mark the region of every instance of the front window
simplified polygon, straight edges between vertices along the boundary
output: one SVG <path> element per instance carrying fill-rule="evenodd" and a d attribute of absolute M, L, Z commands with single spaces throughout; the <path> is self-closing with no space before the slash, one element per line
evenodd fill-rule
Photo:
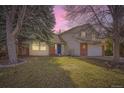
<path fill-rule="evenodd" d="M 40 43 L 40 50 L 46 50 L 46 46 L 45 43 Z"/>
<path fill-rule="evenodd" d="M 32 50 L 41 50 L 42 51 L 47 49 L 46 46 L 46 44 L 44 43 L 37 42 L 33 42 L 32 45 Z"/>
<path fill-rule="evenodd" d="M 92 34 L 92 40 L 96 40 L 96 38 L 95 34 Z"/>
<path fill-rule="evenodd" d="M 32 45 L 32 50 L 39 50 L 39 42 L 33 42 Z"/>
<path fill-rule="evenodd" d="M 86 37 L 86 33 L 85 32 L 81 32 L 81 37 L 84 38 Z"/>

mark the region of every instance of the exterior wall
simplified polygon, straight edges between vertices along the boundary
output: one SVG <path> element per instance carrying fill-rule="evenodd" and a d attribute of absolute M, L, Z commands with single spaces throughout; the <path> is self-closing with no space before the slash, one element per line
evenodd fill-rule
<path fill-rule="evenodd" d="M 49 46 L 45 43 L 46 49 L 47 50 L 32 50 L 32 43 L 30 41 L 29 48 L 29 55 L 34 56 L 53 56 L 57 55 L 57 44 L 56 44 L 51 47 Z M 64 54 L 64 45 L 61 46 L 61 52 L 63 56 Z"/>
<path fill-rule="evenodd" d="M 55 44 L 55 55 L 57 55 L 57 44 Z"/>
<path fill-rule="evenodd" d="M 61 47 L 62 51 L 62 55 L 64 55 L 64 50 L 65 48 L 63 44 L 62 45 L 62 49 Z"/>
<path fill-rule="evenodd" d="M 49 47 L 45 42 L 46 48 L 45 52 L 44 50 L 32 50 L 32 43 L 30 43 L 29 54 L 29 55 L 34 56 L 48 56 L 49 54 Z"/>
<path fill-rule="evenodd" d="M 82 42 L 80 42 L 75 38 L 73 33 L 65 33 L 67 34 L 63 34 L 62 37 L 66 43 L 64 50 L 64 55 L 79 56 L 80 56 L 80 43 Z M 103 50 L 101 44 L 94 44 L 96 45 L 92 44 L 86 44 L 88 45 L 87 48 L 87 56 L 102 56 L 103 55 L 102 50 Z M 75 36 L 77 35 L 76 33 Z"/>
<path fill-rule="evenodd" d="M 88 45 L 88 49 L 87 53 L 88 51 L 88 56 L 102 56 L 103 55 L 102 50 L 103 50 L 101 44 L 93 45 L 89 44 L 91 45 Z"/>
<path fill-rule="evenodd" d="M 62 37 L 66 43 L 65 47 L 64 48 L 64 55 L 69 55 L 76 56 L 80 56 L 80 43 L 78 42 L 77 41 L 73 36 L 73 34 L 69 33 L 65 33 L 67 34 L 63 34 Z"/>
<path fill-rule="evenodd" d="M 67 45 L 66 46 L 62 45 L 62 55 L 67 55 L 76 56 L 80 56 L 80 42 L 78 42 L 73 38 L 72 38 L 71 34 L 69 35 L 64 35 L 63 38 L 67 43 Z M 101 44 L 95 44 L 97 45 L 89 44 L 87 46 L 87 56 L 102 56 L 102 49 L 103 51 Z M 29 55 L 36 56 L 48 56 L 50 54 L 49 47 L 46 43 L 47 50 L 46 48 L 45 52 L 44 50 L 40 51 L 42 50 L 32 50 L 32 45 L 30 42 Z M 57 48 L 56 50 L 56 44 L 55 46 L 55 54 L 57 54 L 57 50 L 56 52 Z"/>

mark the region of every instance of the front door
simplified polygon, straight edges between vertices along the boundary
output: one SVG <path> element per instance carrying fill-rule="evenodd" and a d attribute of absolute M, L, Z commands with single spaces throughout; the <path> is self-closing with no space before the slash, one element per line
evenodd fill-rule
<path fill-rule="evenodd" d="M 61 55 L 61 44 L 57 44 L 57 54 L 60 55 Z"/>
<path fill-rule="evenodd" d="M 85 43 L 80 43 L 80 56 L 87 56 L 87 44 Z"/>

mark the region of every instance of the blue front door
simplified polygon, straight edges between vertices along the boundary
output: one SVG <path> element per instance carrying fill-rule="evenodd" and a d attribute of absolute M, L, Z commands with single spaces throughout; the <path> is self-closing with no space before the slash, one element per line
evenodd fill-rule
<path fill-rule="evenodd" d="M 57 53 L 58 55 L 61 54 L 61 44 L 57 44 Z"/>

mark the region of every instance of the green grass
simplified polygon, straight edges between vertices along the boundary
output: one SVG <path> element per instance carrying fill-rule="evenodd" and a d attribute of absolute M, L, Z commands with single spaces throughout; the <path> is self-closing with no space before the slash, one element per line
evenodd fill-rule
<path fill-rule="evenodd" d="M 27 63 L 20 65 L 17 66 L 13 68 L 0 68 L 0 87 L 35 87 L 33 88 L 40 87 L 119 87 L 124 87 L 124 72 L 118 69 L 107 70 L 103 65 L 98 65 L 103 63 L 99 60 L 87 59 L 83 59 L 76 57 L 30 57 L 28 58 L 27 59 Z"/>

